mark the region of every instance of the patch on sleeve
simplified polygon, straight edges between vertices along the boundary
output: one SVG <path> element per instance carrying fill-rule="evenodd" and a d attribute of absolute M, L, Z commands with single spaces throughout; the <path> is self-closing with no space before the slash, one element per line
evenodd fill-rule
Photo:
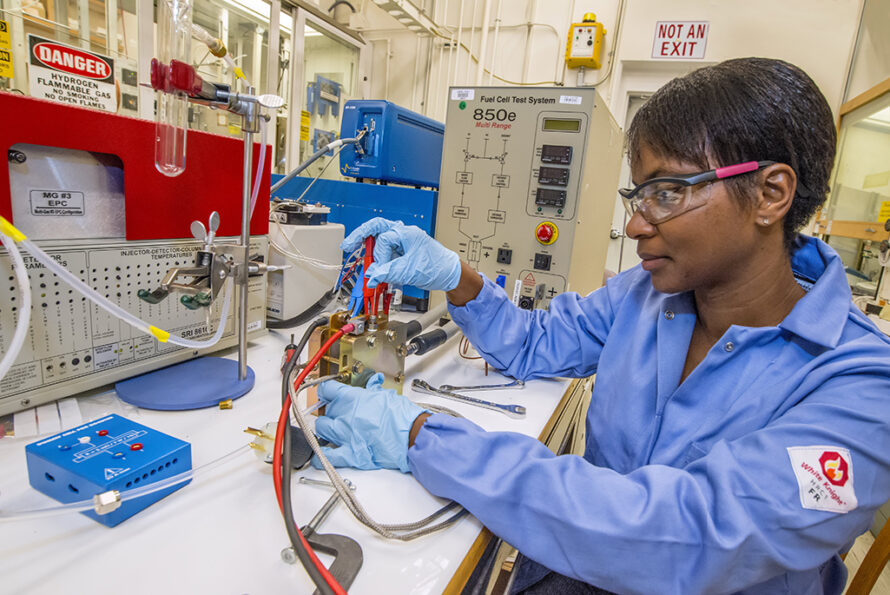
<path fill-rule="evenodd" d="M 800 500 L 803 508 L 831 512 L 844 513 L 857 509 L 858 503 L 854 490 L 854 482 L 851 456 L 848 449 L 831 446 L 809 446 L 807 447 L 788 447 L 787 450 L 799 487 Z"/>

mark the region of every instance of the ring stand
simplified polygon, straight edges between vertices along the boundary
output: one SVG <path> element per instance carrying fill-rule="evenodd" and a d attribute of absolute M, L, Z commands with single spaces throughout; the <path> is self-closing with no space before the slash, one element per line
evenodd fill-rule
<path fill-rule="evenodd" d="M 185 410 L 216 406 L 222 401 L 239 398 L 251 390 L 255 383 L 255 373 L 248 365 L 246 377 L 239 381 L 239 361 L 207 356 L 183 362 L 119 382 L 115 386 L 118 396 L 125 402 L 143 408 L 155 410 Z"/>

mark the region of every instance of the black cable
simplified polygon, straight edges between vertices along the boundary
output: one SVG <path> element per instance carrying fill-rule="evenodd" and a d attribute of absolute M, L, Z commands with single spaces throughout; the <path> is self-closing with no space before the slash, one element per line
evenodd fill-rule
<path fill-rule="evenodd" d="M 288 328 L 301 325 L 324 310 L 337 293 L 332 288 L 325 293 L 322 297 L 305 311 L 291 318 L 283 320 L 273 319 L 267 318 L 266 325 L 267 329 L 277 329 Z"/>
<path fill-rule="evenodd" d="M 290 417 L 288 413 L 288 420 L 284 427 L 281 475 L 281 506 L 287 533 L 295 553 L 306 571 L 320 593 L 324 595 L 334 595 L 334 590 L 327 582 L 312 560 L 297 531 L 292 509 L 291 486 L 292 463 L 291 454 L 291 432 Z M 306 332 L 301 340 L 300 348 L 286 364 L 282 380 L 282 402 L 287 398 L 291 374 L 296 366 L 299 359 L 300 351 L 311 333 L 311 329 Z"/>
<path fill-rule="evenodd" d="M 314 330 L 318 328 L 329 324 L 329 318 L 323 316 L 313 321 L 304 332 L 300 340 L 296 345 L 293 356 L 288 364 L 298 361 Z M 287 397 L 288 367 L 285 367 L 281 398 L 283 403 Z M 293 366 L 288 369 L 293 369 Z"/>

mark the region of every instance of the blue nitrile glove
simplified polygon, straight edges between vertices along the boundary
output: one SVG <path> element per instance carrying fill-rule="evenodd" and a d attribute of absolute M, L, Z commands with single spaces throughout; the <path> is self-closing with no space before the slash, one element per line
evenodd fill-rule
<path fill-rule="evenodd" d="M 330 381 L 320 384 L 317 397 L 326 404 L 326 414 L 317 419 L 315 429 L 316 435 L 340 446 L 321 448 L 325 455 L 334 466 L 362 469 L 378 469 L 383 468 L 398 469 L 405 473 L 410 472 L 407 455 L 410 430 L 416 418 L 425 410 L 394 390 L 381 388 L 385 377 L 378 372 L 368 380 L 366 388 L 349 386 L 335 381 Z M 323 468 L 316 455 L 310 461 L 315 468 Z"/>
<path fill-rule="evenodd" d="M 373 255 L 375 261 L 368 269 L 368 286 L 373 287 L 382 282 L 400 285 L 412 285 L 420 289 L 449 291 L 457 287 L 461 273 L 461 264 L 457 254 L 443 246 L 416 226 L 407 226 L 400 222 L 392 221 L 377 217 L 366 222 L 354 230 L 341 244 L 341 249 L 346 252 L 351 252 L 358 248 L 366 236 L 377 236 Z"/>

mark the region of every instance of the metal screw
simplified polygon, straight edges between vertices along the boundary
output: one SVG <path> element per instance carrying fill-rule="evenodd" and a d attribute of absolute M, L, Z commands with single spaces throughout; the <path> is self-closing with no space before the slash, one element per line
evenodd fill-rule
<path fill-rule="evenodd" d="M 376 343 L 376 336 L 371 336 L 367 338 L 367 343 L 368 347 L 374 347 Z"/>
<path fill-rule="evenodd" d="M 222 269 L 220 271 L 219 269 L 218 275 L 220 279 L 224 279 L 226 276 L 226 271 Z"/>
<path fill-rule="evenodd" d="M 385 335 L 389 341 L 394 341 L 396 337 L 396 334 L 394 330 L 390 329 L 385 332 Z"/>
<path fill-rule="evenodd" d="M 280 554 L 281 558 L 285 563 L 290 564 L 295 564 L 297 560 L 293 547 L 287 547 L 282 550 Z"/>
<path fill-rule="evenodd" d="M 24 406 L 25 406 L 29 405 L 31 401 L 29 400 L 31 399 L 27 398 L 21 401 L 21 405 Z"/>
<path fill-rule="evenodd" d="M 398 373 L 394 378 L 397 383 L 402 383 L 404 380 L 404 374 L 402 373 Z"/>
<path fill-rule="evenodd" d="M 362 362 L 358 361 L 353 364 L 352 370 L 353 374 L 361 374 L 364 370 L 364 365 Z"/>
<path fill-rule="evenodd" d="M 398 347 L 397 352 L 399 356 L 404 357 L 408 355 L 408 350 L 407 346 L 403 344 Z"/>

